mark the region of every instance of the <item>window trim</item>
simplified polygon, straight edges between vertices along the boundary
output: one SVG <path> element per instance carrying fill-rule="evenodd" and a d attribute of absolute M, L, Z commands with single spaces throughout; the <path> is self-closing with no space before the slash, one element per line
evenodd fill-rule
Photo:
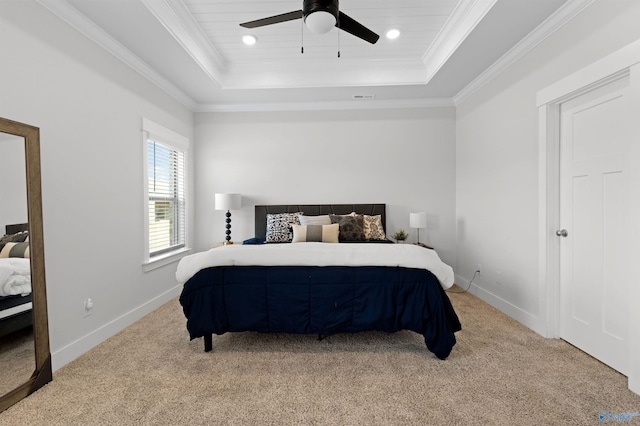
<path fill-rule="evenodd" d="M 189 219 L 189 187 L 188 182 L 189 170 L 189 139 L 148 119 L 143 117 L 142 122 L 143 175 L 143 190 L 144 194 L 143 205 L 143 260 L 142 265 L 145 272 L 173 263 L 191 252 L 189 233 L 190 226 Z M 148 186 L 149 182 L 148 177 L 148 139 L 161 143 L 184 153 L 184 187 L 185 199 L 184 214 L 185 226 L 184 245 L 176 249 L 160 253 L 152 257 L 149 251 L 149 195 Z"/>

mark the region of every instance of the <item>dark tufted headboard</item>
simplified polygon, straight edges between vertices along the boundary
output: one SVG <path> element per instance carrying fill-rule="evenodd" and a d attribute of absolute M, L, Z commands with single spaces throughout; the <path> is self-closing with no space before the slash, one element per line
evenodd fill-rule
<path fill-rule="evenodd" d="M 354 212 L 367 215 L 381 215 L 383 227 L 386 229 L 386 204 L 318 204 L 314 205 L 271 205 L 255 206 L 255 238 L 266 238 L 266 220 L 267 214 L 288 213 L 302 212 L 306 215 L 311 216 L 331 214 L 338 214 L 342 215 Z"/>
<path fill-rule="evenodd" d="M 13 234 L 24 231 L 28 231 L 29 227 L 28 223 L 24 223 L 26 224 L 14 224 L 6 225 L 5 227 L 6 231 L 6 235 Z"/>

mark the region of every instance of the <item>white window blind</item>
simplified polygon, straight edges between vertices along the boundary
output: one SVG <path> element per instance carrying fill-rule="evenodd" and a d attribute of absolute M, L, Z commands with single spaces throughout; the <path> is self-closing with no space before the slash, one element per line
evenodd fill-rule
<path fill-rule="evenodd" d="M 148 137 L 147 142 L 148 209 L 148 249 L 150 258 L 180 249 L 185 247 L 186 223 L 185 172 L 185 153 L 186 152 Z"/>

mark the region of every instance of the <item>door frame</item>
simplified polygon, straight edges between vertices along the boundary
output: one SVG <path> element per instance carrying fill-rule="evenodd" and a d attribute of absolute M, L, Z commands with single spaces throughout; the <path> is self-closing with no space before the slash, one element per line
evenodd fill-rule
<path fill-rule="evenodd" d="M 541 90 L 537 94 L 538 120 L 538 188 L 539 222 L 538 226 L 539 246 L 538 264 L 540 317 L 545 337 L 559 338 L 560 320 L 560 241 L 554 232 L 561 227 L 559 215 L 560 209 L 560 107 L 563 103 L 617 80 L 629 76 L 631 87 L 637 89 L 640 85 L 640 40 L 617 51 Z M 637 338 L 631 339 L 639 331 L 639 327 L 634 328 L 632 318 L 630 318 L 629 335 L 629 359 L 640 359 L 640 343 Z M 640 368 L 629 368 L 629 388 L 640 395 Z M 630 308 L 640 306 L 640 290 L 634 289 L 629 298 L 629 313 L 634 311 Z M 640 176 L 632 171 L 631 175 L 632 183 L 640 183 Z M 640 160 L 640 152 L 632 151 L 632 156 Z M 635 209 L 630 213 L 635 214 L 640 213 Z M 640 228 L 631 231 L 639 232 Z"/>

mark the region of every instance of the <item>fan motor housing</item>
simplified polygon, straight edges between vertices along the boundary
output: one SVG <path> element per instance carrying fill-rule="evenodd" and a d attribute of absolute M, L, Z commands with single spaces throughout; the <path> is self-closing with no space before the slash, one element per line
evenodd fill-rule
<path fill-rule="evenodd" d="M 303 12 L 303 17 L 305 18 L 312 13 L 318 11 L 324 11 L 332 14 L 338 23 L 339 7 L 339 0 L 304 0 L 302 12 Z"/>

